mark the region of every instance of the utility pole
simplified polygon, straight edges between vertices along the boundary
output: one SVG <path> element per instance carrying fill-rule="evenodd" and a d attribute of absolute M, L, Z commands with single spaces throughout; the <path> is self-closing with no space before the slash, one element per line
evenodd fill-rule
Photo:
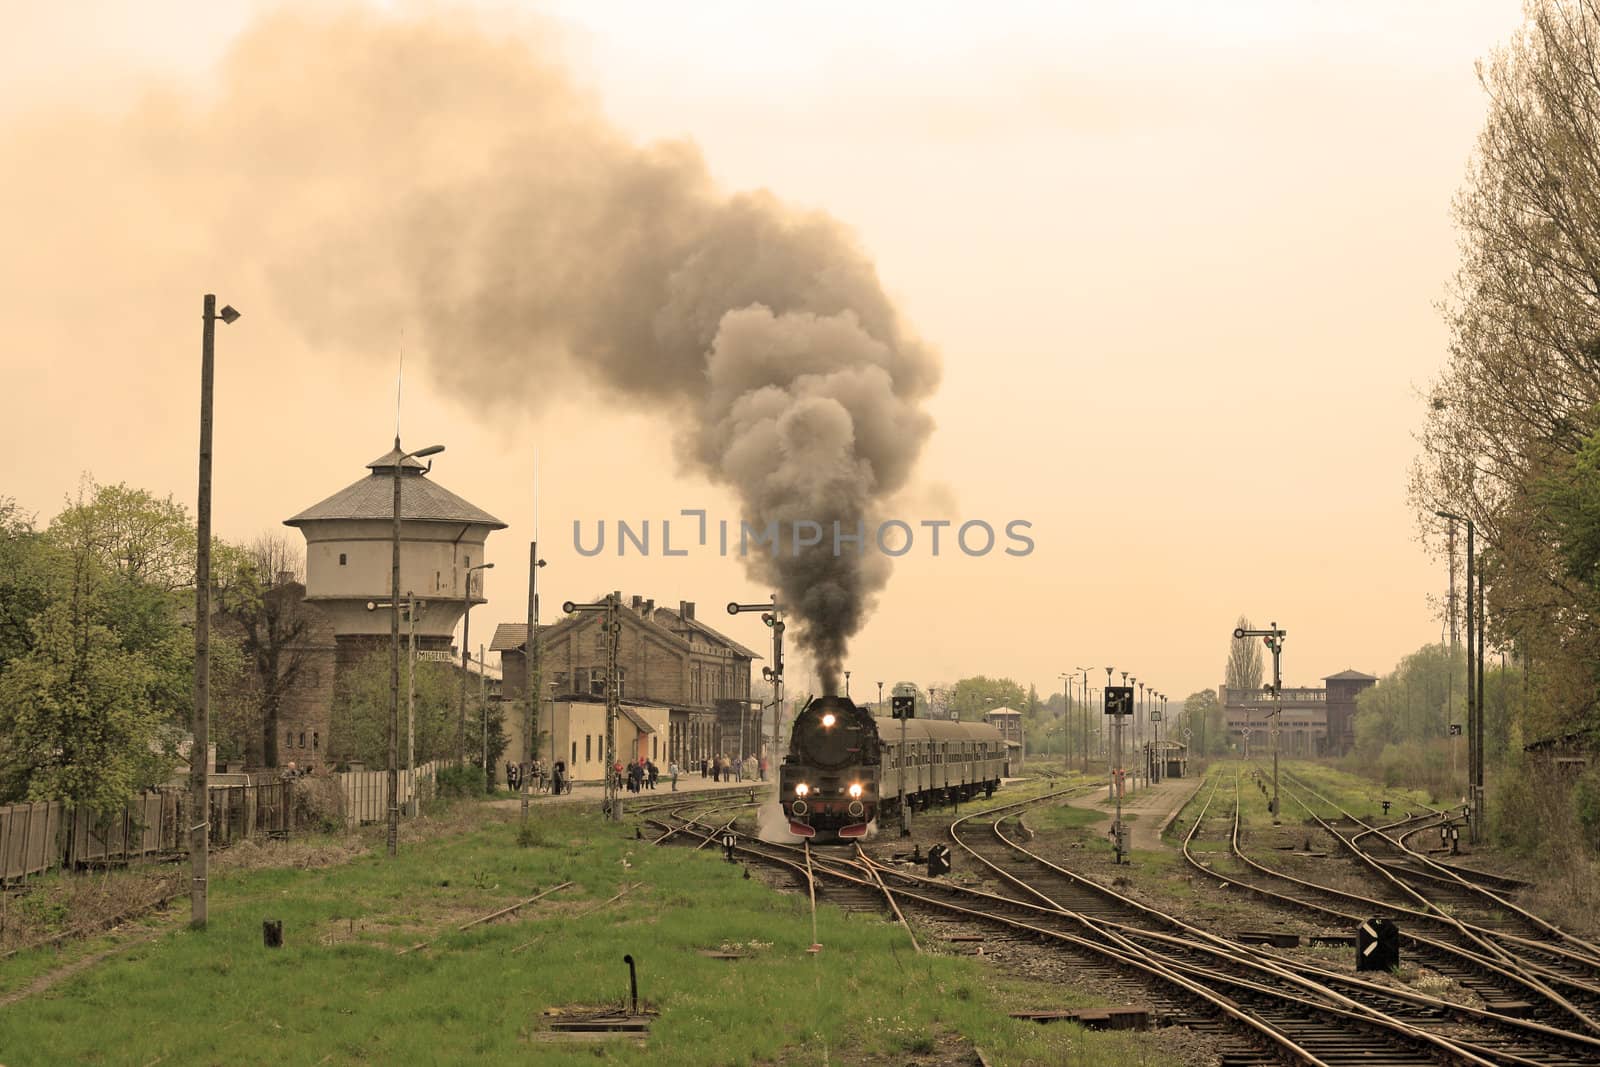
<path fill-rule="evenodd" d="M 538 557 L 536 538 L 530 544 L 529 587 L 527 613 L 527 639 L 525 649 L 525 689 L 524 740 L 519 757 L 529 770 L 539 751 L 539 708 L 542 678 L 540 641 L 538 636 L 539 618 L 539 603 L 537 587 L 537 575 L 546 562 Z M 526 826 L 529 815 L 531 774 L 523 774 L 520 790 L 522 823 Z M 609 762 L 605 771 L 609 782 L 611 774 Z"/>
<path fill-rule="evenodd" d="M 408 687 L 407 710 L 407 773 L 411 796 L 408 807 L 409 815 L 416 816 L 418 808 L 415 777 L 414 720 L 416 649 L 416 618 L 419 606 L 409 590 L 406 595 L 409 632 L 408 639 L 408 658 L 407 681 Z"/>
<path fill-rule="evenodd" d="M 470 656 L 469 636 L 470 632 L 471 580 L 473 572 L 493 568 L 494 563 L 485 563 L 467 568 L 465 576 L 462 647 L 462 665 L 459 700 L 458 732 L 456 750 L 456 763 L 459 770 L 465 768 L 465 731 L 467 690 Z"/>
<path fill-rule="evenodd" d="M 445 450 L 443 445 L 433 445 L 410 453 L 402 452 L 398 429 L 393 450 L 392 538 L 390 614 L 391 628 L 390 712 L 388 728 L 388 785 L 387 854 L 392 857 L 397 855 L 399 804 L 398 744 L 400 583 L 402 518 L 402 473 L 406 460 L 435 455 Z M 377 606 L 369 602 L 369 611 Z"/>
<path fill-rule="evenodd" d="M 480 679 L 480 704 L 481 726 L 480 730 L 481 750 L 481 767 L 484 773 L 484 789 L 486 793 L 492 791 L 492 776 L 489 772 L 489 764 L 487 730 L 487 706 L 485 646 L 480 642 L 480 653 L 478 658 Z"/>
<path fill-rule="evenodd" d="M 1481 652 L 1481 640 L 1475 641 L 1475 586 L 1476 572 L 1475 549 L 1475 525 L 1471 519 L 1450 512 L 1436 511 L 1439 517 L 1466 523 L 1467 529 L 1466 619 L 1465 623 L 1467 647 L 1468 765 L 1469 795 L 1474 817 L 1469 820 L 1469 838 L 1474 845 L 1479 841 L 1482 822 L 1482 740 L 1483 736 L 1478 694 L 1477 657 L 1474 652 Z"/>
<path fill-rule="evenodd" d="M 1485 584 L 1480 573 L 1477 577 L 1478 606 L 1477 617 L 1478 629 L 1476 647 L 1477 660 L 1475 693 L 1477 702 L 1476 727 L 1476 749 L 1477 763 L 1475 775 L 1474 816 L 1471 824 L 1477 829 L 1471 835 L 1474 842 L 1487 834 L 1486 796 L 1484 776 L 1485 756 L 1484 658 L 1485 648 Z"/>
<path fill-rule="evenodd" d="M 240 316 L 230 305 L 217 312 L 215 294 L 204 294 L 198 467 L 194 703 L 190 757 L 190 778 L 191 928 L 204 929 L 208 922 L 209 759 L 209 645 L 211 516 L 213 438 L 214 360 L 214 324 L 217 317 L 230 324 Z"/>

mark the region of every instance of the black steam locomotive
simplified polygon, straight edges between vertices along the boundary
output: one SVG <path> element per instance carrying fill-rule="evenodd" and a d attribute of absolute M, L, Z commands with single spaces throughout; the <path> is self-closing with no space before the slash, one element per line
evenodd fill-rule
<path fill-rule="evenodd" d="M 1008 769 L 1008 747 L 996 728 L 987 724 L 911 718 L 904 721 L 874 717 L 868 708 L 836 695 L 813 698 L 794 720 L 789 751 L 780 769 L 780 800 L 792 833 L 821 843 L 862 837 L 880 812 L 896 813 L 901 794 L 912 809 L 993 792 Z"/>

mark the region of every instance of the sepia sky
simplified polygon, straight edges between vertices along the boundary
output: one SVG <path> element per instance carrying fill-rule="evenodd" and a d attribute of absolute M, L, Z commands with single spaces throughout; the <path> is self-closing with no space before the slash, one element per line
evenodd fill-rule
<path fill-rule="evenodd" d="M 0 40 L 0 360 L 6 389 L 1 488 L 44 521 L 87 472 L 194 503 L 200 297 L 207 290 L 244 317 L 218 332 L 215 528 L 229 539 L 251 539 L 366 473 L 395 432 L 394 374 L 406 362 L 402 431 L 408 448 L 439 441 L 434 478 L 511 525 L 489 539 L 488 605 L 474 611 L 474 641 L 524 614 L 538 454 L 541 593 L 547 619 L 562 601 L 612 590 L 694 602 L 705 620 L 759 649 L 765 632 L 752 616 L 729 620 L 725 602 L 766 598 L 715 540 L 681 558 L 590 558 L 573 550 L 573 520 L 659 524 L 685 507 L 738 523 L 736 498 L 678 459 L 681 411 L 621 402 L 566 360 L 531 356 L 516 375 L 471 353 L 429 351 L 428 332 L 385 284 L 396 212 L 434 190 L 490 176 L 523 111 L 551 124 L 572 113 L 620 142 L 691 141 L 723 193 L 765 189 L 797 210 L 827 212 L 853 231 L 906 326 L 940 357 L 944 376 L 926 406 L 937 426 L 888 514 L 1032 525 L 1033 553 L 966 558 L 948 542 L 936 559 L 920 530 L 851 648 L 852 693 L 875 695 L 873 681 L 928 684 L 982 672 L 1058 688 L 1057 674 L 1084 665 L 1128 670 L 1176 699 L 1220 680 L 1234 618 L 1288 629 L 1285 682 L 1303 686 L 1346 667 L 1381 674 L 1439 631 L 1444 566 L 1428 555 L 1404 498 L 1422 390 L 1444 361 L 1446 334 L 1437 308 L 1456 262 L 1450 214 L 1486 105 L 1473 64 L 1515 31 L 1518 2 L 1165 2 L 972 4 L 480 3 L 315 5 L 340 11 L 359 67 L 365 32 L 399 23 L 479 38 L 493 63 L 516 41 L 539 58 L 524 97 L 457 113 L 441 109 L 453 77 L 474 78 L 478 45 L 458 47 L 461 65 L 406 72 L 374 63 L 370 83 L 346 95 L 280 4 L 89 0 L 9 14 Z M 571 94 L 576 111 L 545 114 L 543 96 Z"/>

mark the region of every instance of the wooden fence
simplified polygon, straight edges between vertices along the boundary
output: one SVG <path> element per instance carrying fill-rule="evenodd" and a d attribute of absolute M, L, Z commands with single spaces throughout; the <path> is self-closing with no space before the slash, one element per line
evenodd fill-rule
<path fill-rule="evenodd" d="M 181 855 L 188 852 L 187 825 L 190 797 L 185 789 L 166 788 L 144 792 L 110 815 L 56 801 L 0 806 L 0 886 L 53 869 L 126 862 L 144 857 Z M 208 791 L 210 847 L 219 848 L 254 837 L 285 837 L 294 831 L 294 780 L 270 780 L 252 784 L 213 785 Z M 387 774 L 384 770 L 340 773 L 341 814 L 348 825 L 383 821 L 387 816 Z M 415 796 L 433 797 L 436 761 L 399 774 L 399 794 L 403 812 Z"/>
<path fill-rule="evenodd" d="M 337 775 L 343 797 L 343 815 L 349 825 L 386 821 L 388 808 L 387 771 L 381 770 L 348 771 Z M 400 770 L 398 774 L 398 793 L 402 811 L 406 811 L 412 799 L 419 797 L 430 798 L 434 795 L 434 776 L 440 765 L 438 760 L 417 767 L 414 771 Z"/>

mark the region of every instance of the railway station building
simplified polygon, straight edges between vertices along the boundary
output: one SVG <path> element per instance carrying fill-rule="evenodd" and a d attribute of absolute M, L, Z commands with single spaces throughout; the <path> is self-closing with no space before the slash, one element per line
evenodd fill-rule
<path fill-rule="evenodd" d="M 673 760 L 687 771 L 704 758 L 762 755 L 760 704 L 751 700 L 751 667 L 759 655 L 696 618 L 695 603 L 681 600 L 675 609 L 657 606 L 655 601 L 636 596 L 623 598 L 618 654 L 621 714 L 616 721 L 617 759 L 651 758 L 664 769 Z M 544 685 L 539 716 L 540 751 L 545 761 L 564 760 L 574 780 L 601 780 L 605 764 L 605 684 L 607 649 L 600 613 L 574 613 L 538 629 L 540 670 Z M 490 649 L 500 653 L 506 708 L 507 754 L 525 751 L 527 624 L 500 624 Z"/>

